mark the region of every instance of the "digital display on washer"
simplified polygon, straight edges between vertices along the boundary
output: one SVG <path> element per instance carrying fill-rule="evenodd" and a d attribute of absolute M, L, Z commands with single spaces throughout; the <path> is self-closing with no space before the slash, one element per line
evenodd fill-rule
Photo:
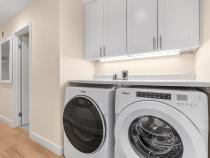
<path fill-rule="evenodd" d="M 177 95 L 177 100 L 182 101 L 188 101 L 188 96 L 186 95 Z"/>
<path fill-rule="evenodd" d="M 171 94 L 162 93 L 158 93 L 144 92 L 137 92 L 136 95 L 138 97 L 147 98 L 162 99 L 167 100 L 171 100 Z"/>

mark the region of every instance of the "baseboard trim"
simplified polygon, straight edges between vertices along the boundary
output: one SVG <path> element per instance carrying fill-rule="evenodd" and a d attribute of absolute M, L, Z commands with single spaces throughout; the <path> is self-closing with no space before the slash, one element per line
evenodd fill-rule
<path fill-rule="evenodd" d="M 0 116 L 0 122 L 6 123 L 8 125 L 12 128 L 14 128 L 15 127 L 13 121 L 1 115 Z"/>
<path fill-rule="evenodd" d="M 62 156 L 63 154 L 64 153 L 63 148 L 62 146 L 59 146 L 44 138 L 37 134 L 33 132 L 30 132 L 30 138 L 34 141 L 38 143 L 54 153 L 59 156 Z"/>

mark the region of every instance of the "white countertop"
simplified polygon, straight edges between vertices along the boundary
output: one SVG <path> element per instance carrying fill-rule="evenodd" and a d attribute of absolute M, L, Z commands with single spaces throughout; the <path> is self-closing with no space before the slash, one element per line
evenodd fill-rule
<path fill-rule="evenodd" d="M 203 88 L 210 88 L 210 82 L 205 81 L 187 80 L 106 80 L 98 79 L 96 80 L 73 80 L 69 81 L 70 83 L 93 84 L 105 84 L 122 85 L 128 86 L 130 85 L 147 86 L 155 86 L 172 87 L 186 87 Z"/>

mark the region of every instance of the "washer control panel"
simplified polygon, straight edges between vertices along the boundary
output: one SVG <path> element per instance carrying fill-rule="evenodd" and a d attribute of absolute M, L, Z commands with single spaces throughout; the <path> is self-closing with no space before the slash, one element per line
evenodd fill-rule
<path fill-rule="evenodd" d="M 178 102 L 177 105 L 180 106 L 186 106 L 187 107 L 188 106 L 193 108 L 198 106 L 198 104 L 196 103 L 191 103 L 185 102 L 187 103 L 182 102 Z"/>
<path fill-rule="evenodd" d="M 189 100 L 188 95 L 177 94 L 177 100 L 180 101 L 188 101 Z"/>
<path fill-rule="evenodd" d="M 181 94 L 177 94 L 176 97 L 177 104 L 178 106 L 182 106 L 194 108 L 198 106 L 198 105 L 201 101 L 201 96 L 197 95 L 192 97 L 192 96 Z"/>
<path fill-rule="evenodd" d="M 171 98 L 171 94 L 163 93 L 158 93 L 144 92 L 137 92 L 136 95 L 138 97 L 147 98 L 162 99 L 167 100 L 171 100 L 172 96 Z"/>

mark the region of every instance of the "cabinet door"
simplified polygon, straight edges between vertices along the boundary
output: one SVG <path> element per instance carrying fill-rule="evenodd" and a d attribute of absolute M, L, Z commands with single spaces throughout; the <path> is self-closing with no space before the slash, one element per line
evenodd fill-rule
<path fill-rule="evenodd" d="M 120 56 L 125 55 L 127 54 L 126 49 L 126 0 L 104 0 L 104 50 L 103 55 L 107 57 Z"/>
<path fill-rule="evenodd" d="M 100 52 L 102 51 L 103 41 L 103 0 L 89 0 L 85 5 L 85 58 L 88 59 L 98 59 L 100 56 Z"/>
<path fill-rule="evenodd" d="M 0 77 L 1 83 L 12 83 L 12 51 L 13 53 L 12 44 L 12 37 L 10 37 L 8 38 L 2 42 L 1 41 L 0 54 L 0 75 L 1 73 Z"/>
<path fill-rule="evenodd" d="M 127 2 L 128 22 L 127 26 L 128 32 L 128 53 L 131 54 L 136 54 L 150 52 L 156 51 L 157 47 L 157 0 L 128 0 Z"/>
<path fill-rule="evenodd" d="M 199 19 L 199 0 L 159 0 L 159 46 L 160 50 L 182 49 L 186 49 L 193 48 L 199 46 L 199 36 L 200 32 L 199 25 L 200 24 Z"/>

